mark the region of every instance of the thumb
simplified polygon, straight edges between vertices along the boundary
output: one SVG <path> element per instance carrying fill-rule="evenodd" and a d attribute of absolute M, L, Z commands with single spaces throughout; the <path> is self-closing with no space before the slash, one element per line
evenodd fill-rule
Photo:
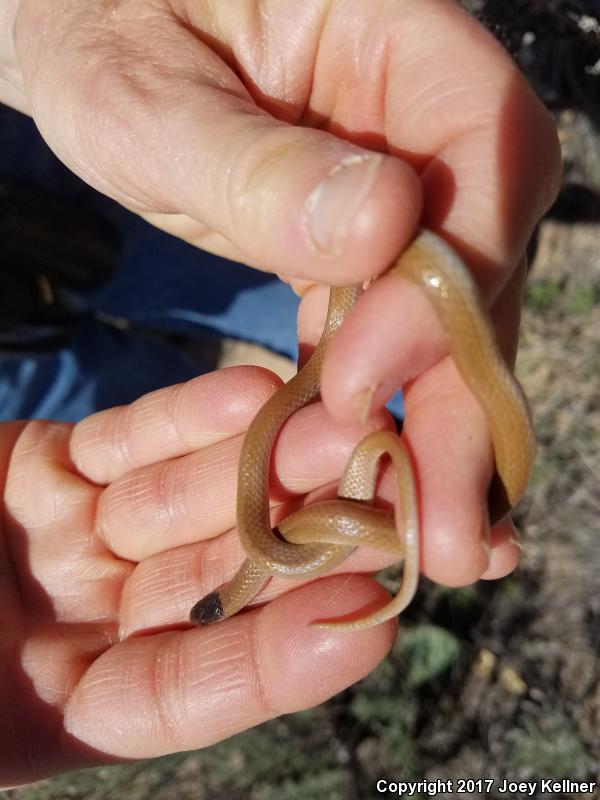
<path fill-rule="evenodd" d="M 356 283 L 384 269 L 410 239 L 422 208 L 418 176 L 399 159 L 361 148 L 326 132 L 279 121 L 256 104 L 240 79 L 218 55 L 186 28 L 164 15 L 149 19 L 112 22 L 112 18 L 92 19 L 99 12 L 95 5 L 43 20 L 40 4 L 25 3 L 29 16 L 19 21 L 16 40 L 30 106 L 41 131 L 59 157 L 89 183 L 128 206 L 151 212 L 181 213 L 202 223 L 210 249 L 228 253 L 261 269 L 332 284 Z"/>

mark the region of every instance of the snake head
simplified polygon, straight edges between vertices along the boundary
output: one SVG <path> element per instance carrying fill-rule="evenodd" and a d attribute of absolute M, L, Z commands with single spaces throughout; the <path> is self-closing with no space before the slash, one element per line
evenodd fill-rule
<path fill-rule="evenodd" d="M 190 611 L 190 621 L 194 624 L 200 626 L 217 622 L 224 618 L 225 615 L 222 603 L 218 592 L 212 592 L 197 602 Z"/>

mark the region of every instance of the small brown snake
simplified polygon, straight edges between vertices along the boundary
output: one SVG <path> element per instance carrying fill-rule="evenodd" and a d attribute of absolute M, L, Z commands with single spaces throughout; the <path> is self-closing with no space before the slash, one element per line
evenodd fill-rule
<path fill-rule="evenodd" d="M 285 419 L 317 397 L 324 351 L 361 293 L 359 287 L 331 289 L 327 320 L 317 348 L 303 368 L 264 404 L 247 431 L 239 462 L 237 512 L 238 533 L 247 557 L 233 579 L 196 603 L 190 614 L 191 621 L 199 625 L 226 619 L 248 604 L 272 574 L 298 581 L 324 574 L 345 559 L 356 546 L 364 544 L 393 553 L 404 560 L 402 583 L 399 593 L 385 606 L 366 616 L 340 621 L 320 620 L 313 623 L 323 628 L 356 629 L 376 625 L 400 613 L 410 603 L 416 591 L 420 567 L 419 516 L 413 469 L 401 437 L 389 432 L 374 432 L 361 441 L 353 452 L 339 486 L 338 499 L 304 507 L 278 524 L 279 537 L 271 528 L 269 513 L 269 469 L 273 443 Z M 501 519 L 524 494 L 533 463 L 535 447 L 533 430 L 525 397 L 497 348 L 492 330 L 469 270 L 449 245 L 436 234 L 423 229 L 386 274 L 398 274 L 413 281 L 426 292 L 438 315 L 447 336 L 449 352 L 464 381 L 484 411 L 490 429 L 496 468 L 496 481 L 490 498 L 492 523 Z M 391 458 L 396 473 L 397 491 L 396 505 L 402 508 L 402 525 L 391 513 L 372 507 L 380 459 L 386 454 Z"/>

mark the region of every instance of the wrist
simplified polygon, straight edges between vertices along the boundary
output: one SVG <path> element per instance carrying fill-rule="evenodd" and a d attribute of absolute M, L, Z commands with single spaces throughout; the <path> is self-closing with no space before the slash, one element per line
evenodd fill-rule
<path fill-rule="evenodd" d="M 24 113 L 29 113 L 29 104 L 25 93 L 20 69 L 14 44 L 14 36 L 15 24 L 20 0 L 4 0 L 0 8 L 0 102 L 13 107 Z"/>

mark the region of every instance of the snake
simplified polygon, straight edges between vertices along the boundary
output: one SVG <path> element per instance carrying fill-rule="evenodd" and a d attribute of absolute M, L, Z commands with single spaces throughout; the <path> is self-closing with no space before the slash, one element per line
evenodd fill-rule
<path fill-rule="evenodd" d="M 400 590 L 388 603 L 372 612 L 334 619 L 317 619 L 310 624 L 333 630 L 354 630 L 378 625 L 404 611 L 417 591 L 420 569 L 420 513 L 415 469 L 403 434 L 387 431 L 373 432 L 360 441 L 352 453 L 339 484 L 337 498 L 302 507 L 272 527 L 270 519 L 269 482 L 272 449 L 282 425 L 291 415 L 319 397 L 320 376 L 326 349 L 361 294 L 362 286 L 331 287 L 326 321 L 318 345 L 305 365 L 262 405 L 245 434 L 239 459 L 237 498 L 237 532 L 246 557 L 233 578 L 198 601 L 190 612 L 190 622 L 200 626 L 227 619 L 249 605 L 272 576 L 305 581 L 325 574 L 345 560 L 358 546 L 366 545 L 389 553 L 403 562 Z M 424 291 L 439 319 L 446 336 L 448 351 L 461 377 L 485 414 L 492 442 L 495 470 L 488 495 L 490 525 L 500 521 L 524 495 L 534 462 L 535 440 L 531 417 L 525 394 L 498 349 L 492 326 L 470 271 L 447 241 L 430 230 L 422 229 L 385 274 L 409 279 Z M 377 480 L 383 458 L 391 460 L 395 476 L 394 511 L 374 506 Z"/>

